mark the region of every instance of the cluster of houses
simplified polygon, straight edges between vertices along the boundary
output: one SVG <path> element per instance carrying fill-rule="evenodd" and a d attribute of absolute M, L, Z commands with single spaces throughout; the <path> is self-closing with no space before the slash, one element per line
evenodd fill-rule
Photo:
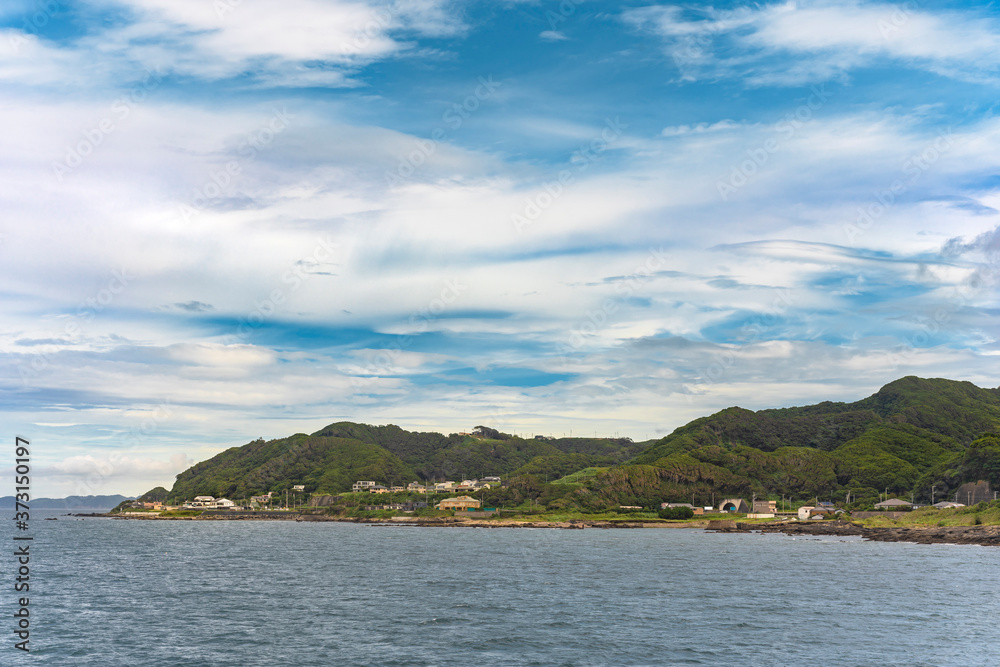
<path fill-rule="evenodd" d="M 233 501 L 223 498 L 216 499 L 215 497 L 202 495 L 195 497 L 193 501 L 185 503 L 181 505 L 169 505 L 162 502 L 154 502 L 132 501 L 131 507 L 137 509 L 142 509 L 158 511 L 167 511 L 185 509 L 213 510 L 218 509 L 238 509 L 237 505 Z"/>
<path fill-rule="evenodd" d="M 496 512 L 496 508 L 483 508 L 480 500 L 467 496 L 460 496 L 446 499 L 434 505 L 435 510 L 450 510 L 465 513 L 471 516 L 489 516 Z M 373 505 L 365 505 L 364 509 L 368 511 L 387 510 L 396 510 L 406 512 L 412 512 L 418 509 L 424 509 L 430 506 L 425 502 L 404 502 Z"/>
<path fill-rule="evenodd" d="M 161 502 L 146 502 L 134 501 L 131 507 L 136 508 L 159 511 L 165 511 L 185 509 L 190 510 L 254 510 L 270 507 L 276 493 L 269 492 L 261 495 L 251 496 L 248 502 L 244 500 L 245 507 L 227 498 L 218 498 L 208 495 L 195 496 L 193 500 L 177 506 L 168 505 Z M 304 492 L 305 485 L 292 486 L 292 492 Z"/>
<path fill-rule="evenodd" d="M 479 479 L 467 479 L 460 482 L 449 481 L 425 484 L 415 480 L 406 486 L 386 486 L 370 480 L 358 480 L 352 486 L 352 492 L 376 494 L 393 493 L 440 494 L 473 493 L 501 485 L 501 477 L 490 476 Z M 150 510 L 192 509 L 197 510 L 254 510 L 271 507 L 274 491 L 251 497 L 245 508 L 230 499 L 201 495 L 180 506 L 169 506 L 162 503 L 133 501 L 132 507 Z M 698 506 L 688 503 L 661 503 L 661 509 L 674 508 L 690 508 L 696 516 L 707 512 L 717 512 L 733 514 L 745 514 L 749 518 L 774 518 L 778 512 L 776 500 L 753 500 L 749 503 L 741 498 L 727 498 L 717 506 Z M 480 500 L 466 494 L 445 499 L 433 506 L 437 509 L 487 516 L 495 512 L 496 508 L 483 508 Z M 796 510 L 797 518 L 803 520 L 829 518 L 845 513 L 845 510 L 836 508 L 832 502 L 818 500 L 815 505 L 803 505 Z M 427 502 L 404 501 L 395 503 L 365 505 L 365 510 L 396 510 L 409 512 L 430 507 Z M 881 511 L 906 511 L 922 507 L 904 500 L 893 498 L 877 503 L 874 508 Z M 966 507 L 958 502 L 942 501 L 931 506 L 940 509 Z M 304 492 L 304 484 L 292 487 L 292 492 Z M 623 509 L 642 509 L 641 507 L 619 506 Z"/>
<path fill-rule="evenodd" d="M 437 483 L 425 484 L 418 481 L 411 482 L 406 486 L 386 486 L 373 481 L 356 481 L 352 486 L 352 492 L 359 493 L 367 492 L 372 494 L 393 493 L 417 493 L 421 494 L 434 493 L 448 494 L 453 493 L 470 493 L 488 489 L 501 484 L 501 478 L 496 476 L 491 476 L 478 479 L 468 479 L 461 482 L 447 481 Z"/>
<path fill-rule="evenodd" d="M 688 503 L 661 503 L 661 509 L 684 507 L 692 509 L 695 515 L 701 515 L 708 511 L 717 511 L 722 513 L 745 514 L 750 518 L 773 518 L 777 513 L 777 501 L 769 500 L 755 500 L 750 503 L 738 498 L 724 499 L 717 508 L 710 506 L 701 507 Z M 828 518 L 843 514 L 845 510 L 836 508 L 831 501 L 818 501 L 815 505 L 800 506 L 797 510 L 797 518 L 801 520 Z M 910 502 L 894 498 L 875 504 L 875 509 L 881 511 L 906 511 L 921 507 Z M 966 506 L 956 502 L 942 501 L 931 506 L 939 509 L 958 508 Z M 624 510 L 630 506 L 621 506 Z"/>
<path fill-rule="evenodd" d="M 214 498 L 213 496 L 201 495 L 195 497 L 193 501 L 182 505 L 183 509 L 222 510 L 236 509 L 237 503 L 225 498 Z"/>

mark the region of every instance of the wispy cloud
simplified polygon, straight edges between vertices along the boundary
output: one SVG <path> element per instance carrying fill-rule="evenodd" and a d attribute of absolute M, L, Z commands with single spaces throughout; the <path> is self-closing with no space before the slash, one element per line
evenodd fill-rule
<path fill-rule="evenodd" d="M 933 12 L 914 3 L 898 4 L 852 1 L 807 0 L 799 2 L 776 2 L 734 9 L 720 9 L 710 6 L 688 11 L 677 6 L 654 6 L 627 10 L 623 15 L 627 23 L 660 35 L 673 62 L 686 78 L 737 76 L 752 85 L 795 85 L 838 78 L 859 68 L 876 66 L 887 58 L 899 66 L 923 69 L 948 77 L 996 79 L 1000 47 L 1000 25 L 994 17 L 972 11 Z"/>

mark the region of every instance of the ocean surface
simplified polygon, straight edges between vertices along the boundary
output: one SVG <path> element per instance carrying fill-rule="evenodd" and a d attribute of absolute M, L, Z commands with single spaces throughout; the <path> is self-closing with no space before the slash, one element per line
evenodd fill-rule
<path fill-rule="evenodd" d="M 35 511 L 31 524 L 30 655 L 14 649 L 13 557 L 3 556 L 0 665 L 376 665 L 380 666 L 487 665 L 1000 665 L 1000 548 L 870 542 L 849 538 L 808 538 L 754 534 L 714 534 L 690 529 L 586 530 L 385 527 L 335 523 L 128 521 L 64 517 L 47 522 Z M 3 554 L 13 554 L 10 512 L 5 513 Z"/>

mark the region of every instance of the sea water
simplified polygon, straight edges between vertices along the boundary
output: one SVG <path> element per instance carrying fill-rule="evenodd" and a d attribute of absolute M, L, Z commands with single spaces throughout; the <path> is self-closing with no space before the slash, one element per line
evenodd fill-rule
<path fill-rule="evenodd" d="M 476 665 L 1000 665 L 1000 643 L 996 623 L 1000 605 L 1000 548 L 867 542 L 854 538 L 799 538 L 770 534 L 719 534 L 690 529 L 587 530 L 436 528 L 272 521 L 145 521 L 72 518 L 42 521 L 36 512 L 31 523 L 30 655 L 15 649 L 14 558 L 4 557 L 0 659 L 2 665 Z M 14 553 L 10 520 L 1 538 Z"/>

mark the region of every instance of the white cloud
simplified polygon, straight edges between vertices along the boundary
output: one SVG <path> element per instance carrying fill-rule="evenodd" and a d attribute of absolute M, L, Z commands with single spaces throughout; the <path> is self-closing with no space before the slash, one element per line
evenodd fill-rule
<path fill-rule="evenodd" d="M 1000 23 L 969 12 L 945 11 L 936 12 L 914 6 L 854 1 L 804 0 L 797 2 L 781 2 L 731 10 L 703 8 L 693 13 L 677 7 L 649 7 L 627 10 L 623 16 L 627 22 L 663 36 L 666 50 L 684 79 L 739 75 L 747 84 L 788 86 L 837 78 L 857 67 L 874 64 L 877 57 L 889 58 L 905 66 L 920 68 L 958 78 L 995 78 L 1000 55 Z M 735 43 L 737 56 L 724 45 Z"/>
<path fill-rule="evenodd" d="M 564 33 L 557 31 L 551 30 L 547 30 L 540 33 L 538 37 L 546 41 L 565 41 L 569 39 Z"/>
<path fill-rule="evenodd" d="M 683 125 L 667 127 L 662 130 L 661 135 L 665 137 L 682 136 L 690 134 L 698 134 L 739 129 L 742 125 L 734 121 L 727 119 L 710 124 L 702 122 L 692 125 Z"/>
<path fill-rule="evenodd" d="M 446 37 L 459 35 L 467 29 L 451 0 L 410 0 L 390 3 L 360 0 L 289 0 L 278 5 L 258 0 L 94 0 L 90 9 L 102 9 L 129 16 L 129 22 L 108 27 L 98 25 L 88 34 L 59 48 L 21 30 L 0 31 L 0 79 L 32 85 L 84 83 L 105 86 L 150 71 L 214 80 L 248 74 L 259 86 L 355 86 L 350 76 L 360 65 L 411 50 L 411 37 Z M 93 62 L 83 81 L 70 75 L 81 58 Z"/>
<path fill-rule="evenodd" d="M 493 101 L 510 106 L 465 134 L 502 139 L 479 151 L 462 147 L 458 130 L 433 144 L 388 115 L 366 123 L 346 102 L 282 92 L 267 101 L 186 99 L 184 85 L 169 81 L 118 113 L 114 104 L 149 66 L 210 80 L 248 71 L 261 84 L 351 85 L 359 63 L 427 48 L 414 37 L 458 35 L 464 28 L 443 2 L 404 4 L 362 44 L 340 49 L 336 40 L 354 40 L 381 4 L 330 3 L 333 27 L 322 17 L 303 27 L 317 4 L 302 0 L 281 8 L 245 1 L 220 19 L 206 3 L 134 2 L 135 22 L 61 47 L 40 39 L 24 46 L 35 59 L 1 61 L 0 76 L 20 84 L 38 81 L 48 93 L 12 86 L 0 123 L 18 130 L 0 135 L 0 199 L 5 213 L 0 250 L 6 268 L 0 374 L 15 422 L 50 439 L 60 485 L 110 466 L 150 477 L 169 472 L 168 453 L 180 449 L 198 460 L 257 436 L 279 437 L 344 419 L 457 432 L 501 416 L 512 430 L 592 429 L 653 436 L 729 404 L 763 407 L 831 398 L 854 399 L 907 372 L 988 381 L 995 290 L 980 288 L 949 314 L 930 346 L 889 359 L 884 351 L 907 341 L 996 252 L 996 223 L 986 209 L 1000 207 L 993 182 L 1000 123 L 989 118 L 959 126 L 946 149 L 937 150 L 925 105 L 913 113 L 814 107 L 797 92 L 784 104 L 770 100 L 770 121 L 664 116 L 624 133 L 590 162 L 567 161 L 562 151 L 541 151 L 551 160 L 507 158 L 511 145 L 591 142 L 604 129 L 580 113 L 550 113 L 512 78 Z M 847 23 L 870 19 L 869 5 L 805 3 L 707 14 L 702 21 L 675 7 L 634 14 L 657 28 L 702 75 L 741 71 L 760 80 L 784 75 L 765 61 L 774 54 L 803 62 L 791 79 L 831 75 L 876 56 L 969 69 L 968 56 L 949 35 L 965 18 L 919 11 L 885 45 Z M 505 367 L 566 375 L 559 383 L 540 387 L 448 381 L 468 367 L 488 375 Z M 73 61 L 92 54 L 99 78 L 134 70 L 126 85 L 65 97 L 60 88 L 92 75 Z M 846 230 L 895 180 L 909 177 L 903 192 L 852 236 Z M 175 407 L 133 451 L 131 434 L 161 400 Z M 286 108 L 291 122 L 254 152 L 246 148 L 275 115 Z M 904 31 L 932 18 L 937 44 L 905 44 Z M 969 19 L 971 51 L 989 53 L 989 25 Z M 60 181 L 52 167 L 83 145 L 89 154 Z M 750 58 L 718 60 L 722 39 L 750 48 Z M 190 218 L 178 211 L 210 186 L 219 191 Z M 757 339 L 741 332 L 745 320 L 773 315 Z M 742 169 L 744 182 L 724 200 L 717 185 Z M 107 492 L 153 486 L 121 475 Z M 519 231 L 512 218 L 531 207 L 531 223 Z M 236 330 L 253 316 L 261 325 L 241 339 Z M 450 280 L 462 287 L 436 314 Z M 559 189 L 551 185 L 565 169 L 573 178 Z M 113 271 L 131 276 L 119 291 Z M 654 268 L 647 264 L 655 251 L 666 258 Z M 239 168 L 218 183 L 229 161 Z M 940 250 L 955 239 L 945 265 Z"/>

